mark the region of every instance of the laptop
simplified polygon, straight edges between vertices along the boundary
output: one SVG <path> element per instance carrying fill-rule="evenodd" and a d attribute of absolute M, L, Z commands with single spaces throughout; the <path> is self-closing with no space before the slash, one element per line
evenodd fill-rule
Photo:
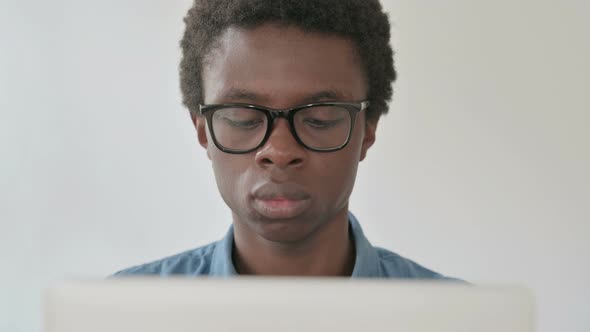
<path fill-rule="evenodd" d="M 428 331 L 447 332 L 532 332 L 534 328 L 534 302 L 532 294 L 526 289 L 513 286 L 474 286 L 448 282 L 441 282 L 324 278 L 287 278 L 242 277 L 230 279 L 189 278 L 176 279 L 126 278 L 102 280 L 80 280 L 60 282 L 50 287 L 44 294 L 44 332 L 137 332 L 254 331 L 258 332 L 295 331 L 392 331 L 424 332 Z"/>

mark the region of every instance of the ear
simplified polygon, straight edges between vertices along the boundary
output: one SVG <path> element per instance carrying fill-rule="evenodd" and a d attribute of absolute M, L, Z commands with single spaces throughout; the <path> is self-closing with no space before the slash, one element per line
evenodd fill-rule
<path fill-rule="evenodd" d="M 193 114 L 191 114 L 191 118 L 197 132 L 197 137 L 200 145 L 207 150 L 207 155 L 210 160 L 211 158 L 209 150 L 209 140 L 207 136 L 207 127 L 206 118 L 202 116 L 198 116 Z"/>
<path fill-rule="evenodd" d="M 377 120 L 373 120 L 367 119 L 366 121 L 363 140 L 362 142 L 361 151 L 360 161 L 363 161 L 365 158 L 368 150 L 374 143 L 376 139 Z"/>

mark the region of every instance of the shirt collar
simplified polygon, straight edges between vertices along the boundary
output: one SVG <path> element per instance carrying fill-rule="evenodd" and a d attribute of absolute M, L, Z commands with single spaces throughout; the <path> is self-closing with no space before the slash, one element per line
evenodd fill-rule
<path fill-rule="evenodd" d="M 381 277 L 379 265 L 379 258 L 376 250 L 365 236 L 359 222 L 353 214 L 349 212 L 348 216 L 350 228 L 354 237 L 356 256 L 354 270 L 353 268 L 352 278 L 360 278 Z"/>
<path fill-rule="evenodd" d="M 228 277 L 233 276 L 238 274 L 233 264 L 233 260 L 232 256 L 234 239 L 233 232 L 233 225 L 231 225 L 229 229 L 224 238 L 217 242 L 212 256 L 210 275 L 216 277 Z"/>
<path fill-rule="evenodd" d="M 350 227 L 354 240 L 356 254 L 355 259 L 355 264 L 352 275 L 353 278 L 360 278 L 377 277 L 381 276 L 379 266 L 379 262 L 377 253 L 375 249 L 364 235 L 361 227 L 355 216 L 349 212 L 348 217 Z M 234 237 L 232 224 L 229 229 L 224 238 L 216 243 L 212 258 L 211 264 L 210 275 L 217 277 L 230 277 L 238 274 L 233 264 L 232 255 Z"/>

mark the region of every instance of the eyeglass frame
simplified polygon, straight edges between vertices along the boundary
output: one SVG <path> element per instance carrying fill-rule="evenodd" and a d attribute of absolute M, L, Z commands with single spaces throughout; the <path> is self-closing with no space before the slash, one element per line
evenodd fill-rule
<path fill-rule="evenodd" d="M 342 149 L 346 147 L 350 141 L 357 117 L 356 115 L 368 108 L 371 103 L 367 100 L 355 103 L 349 102 L 325 102 L 311 103 L 286 109 L 275 109 L 253 104 L 241 103 L 213 104 L 199 104 L 199 113 L 206 118 L 211 136 L 216 147 L 223 152 L 233 154 L 244 154 L 249 153 L 258 149 L 266 144 L 271 134 L 274 122 L 278 118 L 285 118 L 288 122 L 290 131 L 297 142 L 306 149 L 316 152 L 334 152 Z M 295 130 L 294 117 L 296 113 L 302 110 L 314 107 L 322 107 L 337 106 L 348 110 L 351 121 L 349 131 L 345 142 L 337 147 L 323 149 L 311 147 L 305 144 L 300 138 Z M 267 126 L 265 134 L 262 140 L 256 147 L 245 150 L 239 150 L 229 149 L 220 144 L 217 140 L 213 126 L 213 115 L 218 109 L 233 108 L 246 108 L 260 111 L 266 115 L 267 121 Z"/>

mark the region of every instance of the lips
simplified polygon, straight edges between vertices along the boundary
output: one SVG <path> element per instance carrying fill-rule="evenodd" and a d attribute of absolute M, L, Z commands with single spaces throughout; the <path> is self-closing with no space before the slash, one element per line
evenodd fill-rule
<path fill-rule="evenodd" d="M 269 219 L 288 219 L 296 217 L 300 215 L 307 210 L 311 202 L 310 195 L 297 185 L 293 184 L 280 184 L 268 183 L 257 187 L 253 193 L 253 208 L 261 215 Z"/>

